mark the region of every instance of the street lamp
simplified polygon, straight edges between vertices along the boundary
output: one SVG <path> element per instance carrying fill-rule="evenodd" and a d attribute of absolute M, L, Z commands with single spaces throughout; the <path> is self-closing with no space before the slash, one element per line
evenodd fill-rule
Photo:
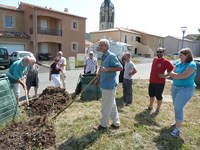
<path fill-rule="evenodd" d="M 181 28 L 183 35 L 182 39 L 182 43 L 181 50 L 183 47 L 184 39 L 184 35 L 187 29 L 187 28 L 188 27 L 185 26 L 181 27 Z"/>

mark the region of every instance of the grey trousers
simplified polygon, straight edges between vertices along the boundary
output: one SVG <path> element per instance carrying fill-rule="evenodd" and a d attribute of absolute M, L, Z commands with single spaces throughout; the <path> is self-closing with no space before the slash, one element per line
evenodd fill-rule
<path fill-rule="evenodd" d="M 132 102 L 133 97 L 132 90 L 132 80 L 127 79 L 123 79 L 123 98 L 125 103 L 131 104 Z"/>

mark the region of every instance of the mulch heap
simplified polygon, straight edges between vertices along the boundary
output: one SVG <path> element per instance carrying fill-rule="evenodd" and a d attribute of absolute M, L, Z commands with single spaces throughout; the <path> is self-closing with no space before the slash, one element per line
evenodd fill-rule
<path fill-rule="evenodd" d="M 69 93 L 64 90 L 66 89 L 51 87 L 53 86 L 50 86 L 46 88 L 38 98 L 35 98 L 29 102 L 29 109 L 26 109 L 26 112 L 28 116 L 34 116 L 38 115 L 42 116 L 45 115 L 49 115 L 53 113 L 57 113 L 58 112 L 65 107 L 71 98 L 70 94 Z"/>
<path fill-rule="evenodd" d="M 59 88 L 51 87 L 47 87 L 42 93 L 39 97 L 33 99 L 29 102 L 29 106 L 27 110 L 26 107 L 24 110 L 28 116 L 28 121 L 23 121 L 11 123 L 9 124 L 4 128 L 0 131 L 0 149 L 5 150 L 9 150 L 18 149 L 23 150 L 42 149 L 51 147 L 55 145 L 55 135 L 54 128 L 52 124 L 53 123 L 48 122 L 48 117 L 49 117 L 54 113 L 56 113 L 63 109 L 67 104 L 71 98 L 70 94 L 63 89 Z"/>

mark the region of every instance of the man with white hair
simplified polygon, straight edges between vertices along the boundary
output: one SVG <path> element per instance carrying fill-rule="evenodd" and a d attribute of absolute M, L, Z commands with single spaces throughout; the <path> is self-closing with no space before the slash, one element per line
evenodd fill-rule
<path fill-rule="evenodd" d="M 11 86 L 13 88 L 16 98 L 18 106 L 19 104 L 20 89 L 19 84 L 21 84 L 24 90 L 26 90 L 26 86 L 24 82 L 23 81 L 24 76 L 26 73 L 29 65 L 31 61 L 31 58 L 29 56 L 25 56 L 23 59 L 16 61 L 11 65 L 8 72 L 7 73 L 8 78 L 10 82 Z"/>
<path fill-rule="evenodd" d="M 62 70 L 63 74 L 60 74 L 60 78 L 62 82 L 62 87 L 66 89 L 66 59 L 67 58 L 63 57 L 63 55 L 62 51 L 58 51 L 57 56 L 59 58 L 58 67 Z"/>
<path fill-rule="evenodd" d="M 122 66 L 117 57 L 115 54 L 109 51 L 109 47 L 110 45 L 108 40 L 106 39 L 101 39 L 99 42 L 99 48 L 102 53 L 101 64 L 101 66 L 99 70 L 100 75 L 100 79 L 96 80 L 94 84 L 97 85 L 98 85 L 98 81 L 99 82 L 102 94 L 102 101 L 101 106 L 102 104 L 102 111 L 101 109 L 102 114 L 102 118 L 101 118 L 99 126 L 97 128 L 93 128 L 96 129 L 98 131 L 106 129 L 109 122 L 110 117 L 112 121 L 111 128 L 116 129 L 118 129 L 120 126 L 120 122 L 119 115 L 117 107 L 115 98 L 116 88 L 118 84 L 117 81 L 116 75 L 117 75 L 116 71 L 120 71 L 123 69 Z"/>

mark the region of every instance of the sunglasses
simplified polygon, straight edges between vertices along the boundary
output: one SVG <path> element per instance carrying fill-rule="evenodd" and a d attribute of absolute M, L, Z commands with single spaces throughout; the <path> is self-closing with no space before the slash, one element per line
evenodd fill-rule
<path fill-rule="evenodd" d="M 163 53 L 163 51 L 157 51 L 157 53 Z"/>

